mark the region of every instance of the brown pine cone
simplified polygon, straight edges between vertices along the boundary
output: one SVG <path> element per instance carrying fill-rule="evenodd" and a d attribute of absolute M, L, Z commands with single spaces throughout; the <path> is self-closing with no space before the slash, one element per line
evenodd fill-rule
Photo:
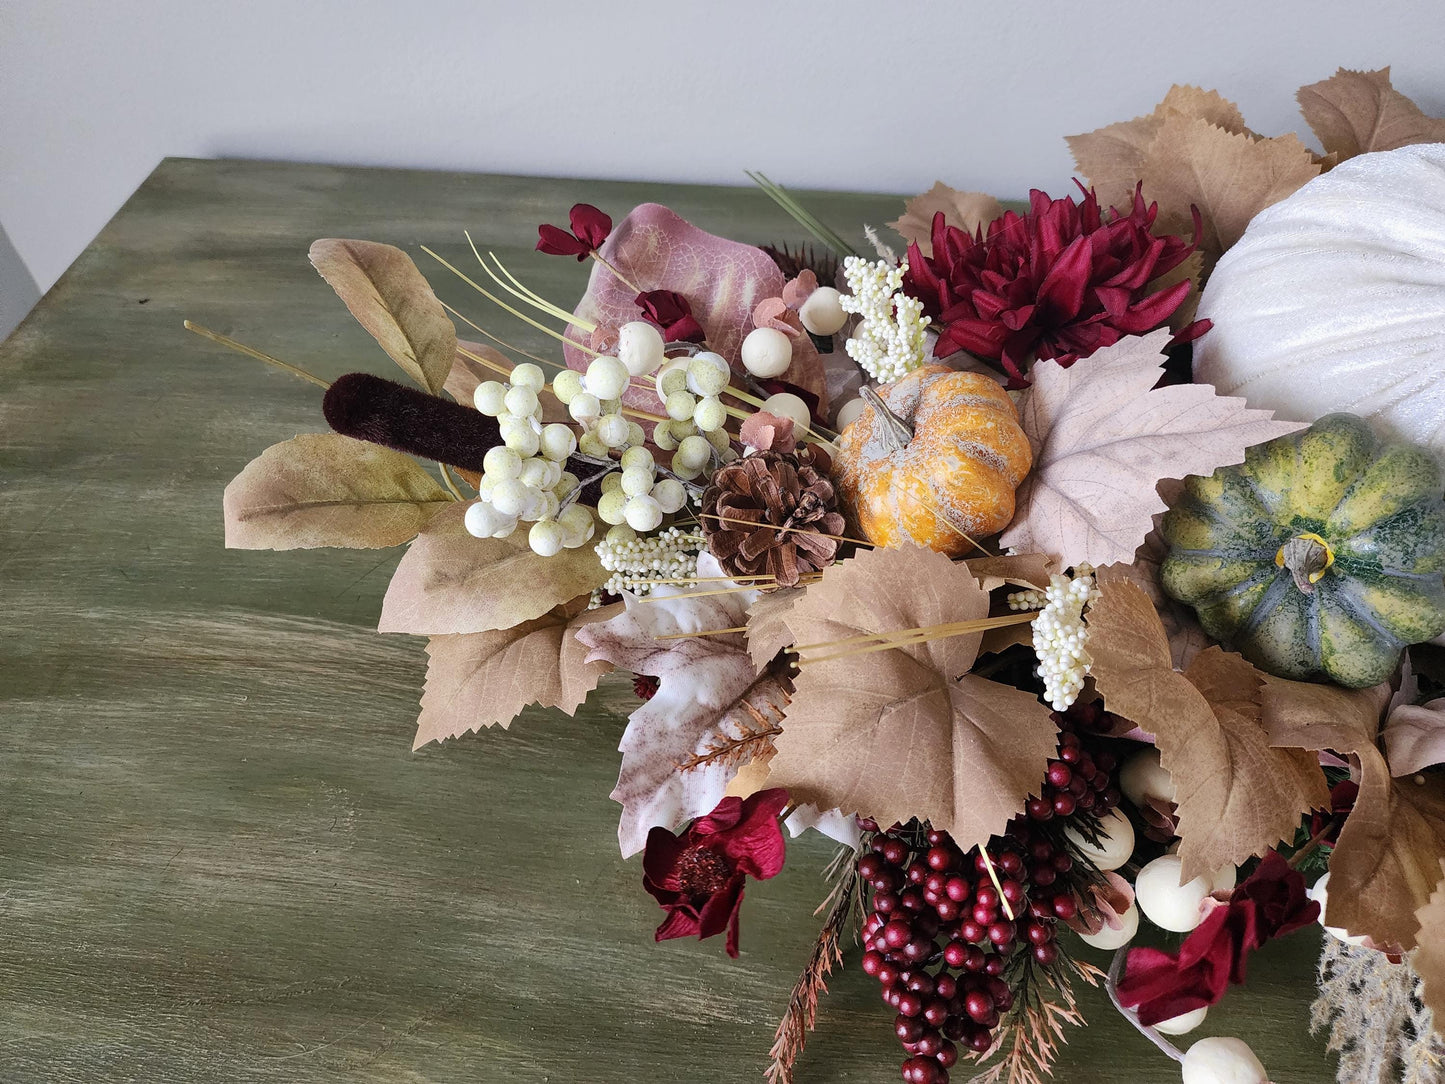
<path fill-rule="evenodd" d="M 842 533 L 845 519 L 837 511 L 837 495 L 827 472 L 831 463 L 826 453 L 809 446 L 792 453 L 762 452 L 741 458 L 718 469 L 702 498 L 701 520 L 708 547 L 725 572 L 739 579 L 764 575 L 775 577 L 768 587 L 795 587 L 802 574 L 823 569 L 833 562 L 840 542 L 824 535 Z"/>

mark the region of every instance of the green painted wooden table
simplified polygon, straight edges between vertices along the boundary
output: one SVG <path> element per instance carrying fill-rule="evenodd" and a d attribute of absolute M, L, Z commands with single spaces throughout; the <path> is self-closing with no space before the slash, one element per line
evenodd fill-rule
<path fill-rule="evenodd" d="M 610 792 L 631 689 L 608 682 L 575 719 L 531 710 L 510 729 L 410 752 L 424 663 L 421 640 L 372 632 L 397 551 L 226 552 L 219 504 L 224 483 L 269 443 L 323 427 L 316 389 L 185 334 L 187 316 L 331 378 L 357 368 L 390 373 L 390 363 L 306 263 L 308 242 L 319 236 L 363 237 L 462 258 L 464 227 L 546 295 L 568 303 L 582 291 L 585 266 L 531 255 L 538 221 L 559 221 L 578 199 L 621 213 L 641 200 L 662 200 L 703 227 L 754 243 L 798 239 L 798 229 L 757 191 L 232 162 L 164 161 L 0 351 L 0 1082 L 759 1081 L 774 1023 L 810 947 L 826 841 L 798 840 L 781 877 L 748 888 L 740 961 L 728 960 L 719 942 L 651 942 L 659 911 L 641 889 L 639 862 L 619 859 Z M 1311 932 L 1270 948 L 1251 966 L 1251 983 L 1212 1014 L 1209 1030 L 1240 1035 L 1261 1052 L 1279 1084 L 1321 1084 L 1334 1072 L 1305 1026 L 1317 936 Z M 837 976 L 798 1074 L 801 1082 L 896 1080 L 900 1055 L 874 984 L 853 966 Z M 1177 1073 L 1092 993 L 1086 1001 L 1094 1025 L 1076 1033 L 1058 1077 L 1067 1082 L 1173 1082 Z M 807 202 L 837 227 L 889 220 L 900 206 L 890 197 L 815 194 Z M 529 350 L 551 345 L 437 274 L 440 295 Z"/>

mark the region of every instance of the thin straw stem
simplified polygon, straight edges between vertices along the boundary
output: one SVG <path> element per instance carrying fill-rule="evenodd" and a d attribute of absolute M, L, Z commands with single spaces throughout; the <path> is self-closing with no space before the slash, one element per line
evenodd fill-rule
<path fill-rule="evenodd" d="M 596 325 L 577 318 L 523 287 L 498 261 L 497 266 L 512 284 L 502 279 L 482 257 L 469 233 L 464 231 L 470 247 L 480 266 L 497 285 L 516 298 L 546 314 L 562 321 L 564 325 L 574 324 L 590 332 L 594 330 Z M 492 259 L 496 260 L 495 256 L 489 252 Z"/>
<path fill-rule="evenodd" d="M 542 364 L 562 368 L 567 368 L 566 364 L 530 353 L 507 342 L 476 323 L 462 313 L 438 298 L 444 308 L 450 313 L 503 348 L 510 351 Z"/>
<path fill-rule="evenodd" d="M 528 316 L 494 295 L 427 246 L 422 246 L 422 250 L 459 278 L 496 305 L 529 325 L 558 340 L 590 354 L 597 354 L 593 350 Z"/>
<path fill-rule="evenodd" d="M 806 528 L 799 527 L 777 526 L 734 517 L 727 517 L 709 513 L 699 513 L 700 517 L 713 519 L 723 522 L 779 531 L 800 532 L 817 534 L 821 537 L 847 542 L 872 548 L 873 544 L 863 540 L 841 535 L 831 534 L 824 532 L 810 531 Z"/>
<path fill-rule="evenodd" d="M 988 854 L 985 846 L 979 846 L 979 854 L 983 860 L 985 868 L 996 891 L 1003 909 L 1009 921 L 1013 921 L 1016 917 L 1011 905 L 1004 895 L 1003 888 L 993 862 Z"/>
<path fill-rule="evenodd" d="M 326 390 L 330 387 L 329 383 L 309 372 L 205 327 L 184 319 L 183 327 L 190 332 L 237 352 L 276 367 Z"/>
<path fill-rule="evenodd" d="M 825 655 L 808 657 L 801 660 L 802 664 L 816 663 L 841 658 L 887 650 L 895 650 L 938 639 L 942 639 L 1025 623 L 1036 615 L 1018 614 L 972 622 L 960 622 L 950 626 L 938 626 L 931 629 L 905 630 L 905 634 L 883 642 L 872 643 Z"/>

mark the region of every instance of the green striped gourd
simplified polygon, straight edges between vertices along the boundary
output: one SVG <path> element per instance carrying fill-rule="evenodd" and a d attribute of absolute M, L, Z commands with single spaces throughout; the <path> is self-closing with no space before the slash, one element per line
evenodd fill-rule
<path fill-rule="evenodd" d="M 1160 571 L 1165 592 L 1194 607 L 1205 630 L 1269 673 L 1291 678 L 1332 681 L 1354 689 L 1378 684 L 1391 676 L 1405 647 L 1445 633 L 1445 505 L 1440 465 L 1428 448 L 1406 443 L 1382 443 L 1364 420 L 1346 413 L 1320 417 L 1309 429 L 1248 449 L 1245 463 L 1187 479 L 1182 496 L 1164 517 L 1161 533 L 1171 550 Z"/>

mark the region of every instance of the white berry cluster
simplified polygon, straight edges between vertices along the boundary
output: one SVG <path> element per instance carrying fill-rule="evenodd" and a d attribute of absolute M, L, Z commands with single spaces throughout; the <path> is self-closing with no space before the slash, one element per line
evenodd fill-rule
<path fill-rule="evenodd" d="M 922 315 L 922 302 L 899 292 L 908 266 L 906 262 L 894 266 L 886 261 L 869 262 L 858 256 L 848 256 L 844 262 L 844 274 L 850 293 L 839 297 L 844 312 L 861 315 L 862 319 L 845 345 L 846 352 L 870 377 L 881 383 L 891 383 L 924 364 L 927 352 L 925 332 L 932 320 Z"/>
<path fill-rule="evenodd" d="M 659 449 L 672 452 L 671 470 L 681 478 L 691 480 L 701 475 L 715 454 L 724 460 L 735 457 L 725 427 L 728 415 L 720 396 L 730 383 L 731 370 L 726 360 L 716 353 L 705 351 L 694 356 L 669 359 L 657 372 L 655 379 L 656 396 L 668 418 L 654 427 L 653 441 Z"/>
<path fill-rule="evenodd" d="M 466 510 L 465 526 L 476 537 L 508 538 L 522 521 L 532 522 L 528 537 L 532 549 L 541 556 L 552 556 L 564 548 L 579 548 L 590 539 L 596 529 L 589 509 L 566 501 L 580 480 L 563 466 L 578 444 L 570 428 L 559 423 L 543 425 L 539 394 L 545 386 L 545 376 L 539 366 L 524 362 L 513 369 L 508 384 L 490 380 L 479 384 L 474 394 L 475 406 L 484 414 L 497 418 L 503 443 L 488 450 L 483 460 L 483 474 L 478 486 L 479 499 Z"/>
<path fill-rule="evenodd" d="M 1083 621 L 1083 610 L 1099 596 L 1090 567 L 1084 566 L 1075 570 L 1074 579 L 1055 574 L 1044 592 L 1045 604 L 1032 622 L 1034 650 L 1038 660 L 1038 672 L 1045 685 L 1044 697 L 1056 711 L 1064 711 L 1077 699 L 1092 662 L 1086 648 L 1087 630 Z"/>
<path fill-rule="evenodd" d="M 700 534 L 685 532 L 676 527 L 671 527 L 650 538 L 640 538 L 636 532 L 626 525 L 611 527 L 604 539 L 597 543 L 596 551 L 604 568 L 613 573 L 602 590 L 616 595 L 627 589 L 637 594 L 648 594 L 654 585 L 639 580 L 692 578 L 696 572 L 698 552 L 705 541 Z"/>
<path fill-rule="evenodd" d="M 1047 600 L 1044 590 L 1030 588 L 1009 593 L 1006 597 L 1006 602 L 1010 610 L 1017 612 L 1021 612 L 1041 609 L 1046 604 Z"/>
<path fill-rule="evenodd" d="M 597 505 L 598 515 L 606 523 L 616 526 L 624 525 L 633 531 L 645 533 L 657 529 L 665 515 L 679 511 L 687 501 L 687 490 L 683 483 L 673 478 L 657 478 L 657 469 L 651 450 L 639 444 L 623 450 L 619 463 L 621 470 L 604 475 L 601 480 L 601 494 Z"/>

